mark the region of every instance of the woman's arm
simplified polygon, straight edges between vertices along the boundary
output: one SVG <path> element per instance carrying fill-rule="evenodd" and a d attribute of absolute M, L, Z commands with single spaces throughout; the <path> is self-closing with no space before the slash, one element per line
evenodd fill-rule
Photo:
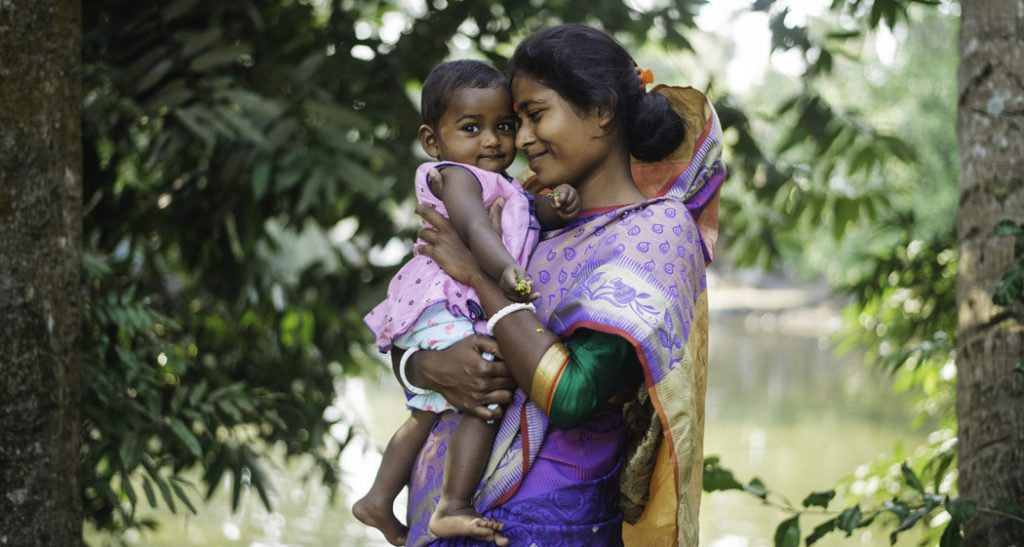
<path fill-rule="evenodd" d="M 474 288 L 487 315 L 491 316 L 512 302 L 502 294 L 497 283 L 485 273 L 470 251 L 462 242 L 449 221 L 430 207 L 420 204 L 416 210 L 435 230 L 421 229 L 418 236 L 427 243 L 416 248 L 418 252 L 432 258 L 453 278 Z M 527 393 L 531 393 L 534 375 L 541 358 L 550 347 L 560 341 L 559 337 L 546 328 L 533 313 L 516 312 L 508 315 L 497 324 L 494 332 L 506 365 L 517 385 Z"/>
<path fill-rule="evenodd" d="M 407 380 L 415 386 L 438 392 L 451 404 L 462 411 L 486 420 L 501 418 L 502 408 L 492 410 L 486 407 L 493 403 L 506 406 L 512 400 L 512 391 L 516 386 L 501 358 L 497 343 L 491 338 L 477 335 L 468 337 L 443 350 L 420 350 L 411 356 L 406 366 Z M 393 368 L 396 378 L 400 378 L 398 367 L 404 350 L 395 347 L 391 353 Z M 481 353 L 489 353 L 495 356 L 494 362 L 483 359 Z"/>

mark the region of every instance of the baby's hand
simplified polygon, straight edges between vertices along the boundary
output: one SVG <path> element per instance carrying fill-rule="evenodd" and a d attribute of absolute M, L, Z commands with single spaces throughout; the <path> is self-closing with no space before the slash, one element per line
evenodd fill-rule
<path fill-rule="evenodd" d="M 428 175 L 429 186 L 434 193 L 439 196 L 443 195 L 444 183 L 444 176 L 442 171 L 440 171 L 435 167 L 431 167 L 428 171 L 427 175 Z"/>
<path fill-rule="evenodd" d="M 507 267 L 503 272 L 499 284 L 503 295 L 511 301 L 516 302 L 528 302 L 533 300 L 532 284 L 528 276 L 518 265 L 512 264 Z"/>
<path fill-rule="evenodd" d="M 547 197 L 552 200 L 556 213 L 564 220 L 568 220 L 574 218 L 579 212 L 581 208 L 581 202 L 577 190 L 573 187 L 567 184 L 561 184 L 553 189 Z"/>

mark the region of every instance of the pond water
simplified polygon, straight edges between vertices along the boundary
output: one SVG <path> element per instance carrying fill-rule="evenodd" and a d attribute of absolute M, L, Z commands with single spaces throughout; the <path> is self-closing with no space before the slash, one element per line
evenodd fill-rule
<path fill-rule="evenodd" d="M 824 336 L 838 321 L 827 307 L 808 306 L 780 309 L 770 304 L 754 310 L 746 303 L 731 305 L 728 298 L 714 309 L 711 326 L 705 453 L 716 456 L 743 481 L 758 476 L 771 488 L 798 504 L 809 491 L 831 488 L 839 479 L 850 476 L 856 467 L 889 452 L 898 442 L 914 447 L 924 436 L 910 429 L 904 403 L 890 393 L 887 379 L 865 369 L 858 354 L 838 357 L 827 346 Z M 345 485 L 332 506 L 323 487 L 300 480 L 304 470 L 299 463 L 267 471 L 273 483 L 274 513 L 266 512 L 255 492 L 244 491 L 239 512 L 231 514 L 227 483 L 197 515 L 175 515 L 146 507 L 139 512 L 158 521 L 159 531 L 122 538 L 130 544 L 175 547 L 187 545 L 316 546 L 388 545 L 380 534 L 356 523 L 349 513 L 350 504 L 367 490 L 380 460 L 374 447 L 382 446 L 405 417 L 399 388 L 388 373 L 376 379 L 345 380 L 339 412 L 355 412 L 370 435 L 370 445 L 356 440 L 344 451 Z M 771 546 L 775 527 L 786 515 L 740 492 L 716 492 L 703 496 L 701 524 L 702 545 L 716 547 Z M 889 545 L 884 533 L 867 531 L 844 540 L 837 536 L 816 545 Z M 110 539 L 89 531 L 85 536 L 92 546 L 110 543 Z M 803 536 L 811 530 L 812 523 L 802 523 Z M 404 511 L 404 497 L 398 501 Z"/>

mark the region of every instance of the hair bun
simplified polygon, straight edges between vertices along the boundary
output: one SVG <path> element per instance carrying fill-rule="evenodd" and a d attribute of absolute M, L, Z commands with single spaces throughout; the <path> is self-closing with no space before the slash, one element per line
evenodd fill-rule
<path fill-rule="evenodd" d="M 638 159 L 644 161 L 655 161 L 663 159 L 679 146 L 685 136 L 685 126 L 681 117 L 675 112 L 667 98 L 658 93 L 651 92 L 642 94 L 641 99 L 626 128 L 626 138 L 631 154 Z"/>

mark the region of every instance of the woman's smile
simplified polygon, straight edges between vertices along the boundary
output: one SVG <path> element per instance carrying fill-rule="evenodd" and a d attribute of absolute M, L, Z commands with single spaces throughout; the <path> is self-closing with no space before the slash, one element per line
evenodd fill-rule
<path fill-rule="evenodd" d="M 548 153 L 545 151 L 536 152 L 527 154 L 526 155 L 529 162 L 530 169 L 536 173 L 538 173 L 538 166 L 540 159 L 544 157 Z"/>

